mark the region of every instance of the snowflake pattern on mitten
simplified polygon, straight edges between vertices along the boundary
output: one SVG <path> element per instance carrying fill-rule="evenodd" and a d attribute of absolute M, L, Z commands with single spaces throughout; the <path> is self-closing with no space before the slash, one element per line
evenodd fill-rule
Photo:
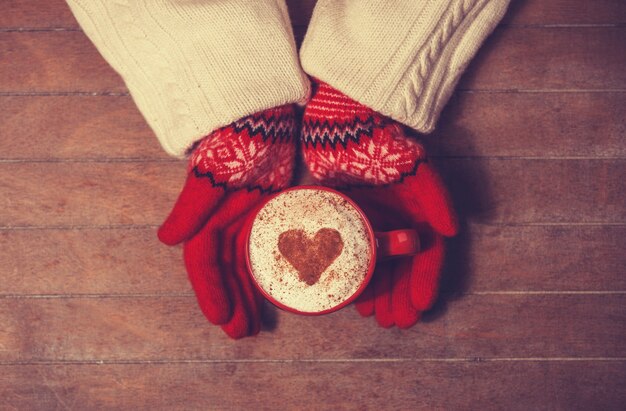
<path fill-rule="evenodd" d="M 208 177 L 214 186 L 220 186 L 227 190 L 246 188 L 250 190 L 259 189 L 263 192 L 273 192 L 284 188 L 289 184 L 293 172 L 294 146 L 293 135 L 295 128 L 295 113 L 292 105 L 286 105 L 248 116 L 215 131 L 203 139 L 193 151 L 189 164 L 190 172 L 194 172 L 197 177 Z"/>
<path fill-rule="evenodd" d="M 313 176 L 323 184 L 337 187 L 356 186 L 372 186 L 385 185 L 399 182 L 408 175 L 414 175 L 419 164 L 426 159 L 425 153 L 421 145 L 406 137 L 401 125 L 351 99 L 324 83 L 320 83 L 303 116 L 302 135 L 305 160 Z"/>

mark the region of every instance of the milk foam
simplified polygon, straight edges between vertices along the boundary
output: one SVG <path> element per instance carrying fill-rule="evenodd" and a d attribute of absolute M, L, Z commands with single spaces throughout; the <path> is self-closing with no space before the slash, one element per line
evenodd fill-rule
<path fill-rule="evenodd" d="M 258 214 L 253 224 L 250 239 L 249 249 L 252 274 L 260 286 L 278 302 L 302 312 L 319 312 L 335 307 L 353 295 L 358 289 L 367 273 L 370 263 L 372 245 L 366 225 L 358 211 L 348 202 L 337 194 L 323 190 L 308 188 L 288 191 L 270 200 Z M 317 283 L 309 285 L 299 279 L 298 272 L 278 250 L 278 239 L 280 234 L 289 230 L 303 230 L 310 239 L 322 228 L 336 229 L 341 235 L 344 246 L 340 255 L 325 269 Z"/>

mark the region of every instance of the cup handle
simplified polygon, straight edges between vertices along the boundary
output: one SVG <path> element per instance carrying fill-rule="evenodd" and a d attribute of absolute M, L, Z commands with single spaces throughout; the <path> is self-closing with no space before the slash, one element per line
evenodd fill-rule
<path fill-rule="evenodd" d="M 420 250 L 420 243 L 419 236 L 416 230 L 412 229 L 402 229 L 384 232 L 375 232 L 377 247 L 377 255 L 379 259 L 391 258 L 392 257 L 407 256 L 417 254 Z"/>

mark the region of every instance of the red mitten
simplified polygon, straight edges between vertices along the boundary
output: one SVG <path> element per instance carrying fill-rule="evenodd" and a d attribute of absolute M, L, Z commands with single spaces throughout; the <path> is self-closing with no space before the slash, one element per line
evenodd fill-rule
<path fill-rule="evenodd" d="M 448 194 L 439 177 L 427 162 L 425 152 L 421 145 L 405 136 L 403 127 L 398 123 L 360 104 L 324 83 L 319 83 L 304 113 L 302 131 L 304 158 L 313 176 L 323 184 L 338 188 L 354 199 L 369 217 L 375 229 L 384 231 L 413 227 L 419 232 L 422 250 L 417 255 L 378 263 L 373 280 L 356 302 L 357 310 L 365 317 L 374 314 L 379 324 L 384 327 L 396 326 L 407 329 L 418 321 L 421 312 L 430 308 L 436 299 L 444 252 L 443 236 L 454 236 L 459 228 Z"/>
<path fill-rule="evenodd" d="M 295 127 L 295 114 L 293 105 L 286 105 L 251 115 L 215 131 L 203 139 L 194 149 L 190 159 L 188 175 L 185 185 L 171 213 L 158 232 L 159 239 L 166 244 L 174 245 L 184 241 L 184 258 L 187 271 L 201 309 L 210 322 L 217 324 L 232 338 L 239 338 L 258 333 L 260 326 L 262 299 L 251 282 L 246 268 L 244 250 L 245 235 L 243 228 L 247 219 L 267 194 L 286 188 L 292 180 L 295 149 L 293 138 Z"/>

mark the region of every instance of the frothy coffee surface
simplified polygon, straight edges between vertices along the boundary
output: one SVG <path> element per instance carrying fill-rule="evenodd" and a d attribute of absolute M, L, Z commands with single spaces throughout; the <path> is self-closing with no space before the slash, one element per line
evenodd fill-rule
<path fill-rule="evenodd" d="M 347 201 L 337 194 L 323 190 L 307 188 L 285 192 L 270 200 L 258 214 L 253 224 L 250 238 L 249 251 L 252 275 L 263 289 L 278 302 L 302 312 L 318 312 L 334 308 L 352 296 L 358 289 L 368 271 L 372 246 L 366 225 L 358 211 Z"/>

